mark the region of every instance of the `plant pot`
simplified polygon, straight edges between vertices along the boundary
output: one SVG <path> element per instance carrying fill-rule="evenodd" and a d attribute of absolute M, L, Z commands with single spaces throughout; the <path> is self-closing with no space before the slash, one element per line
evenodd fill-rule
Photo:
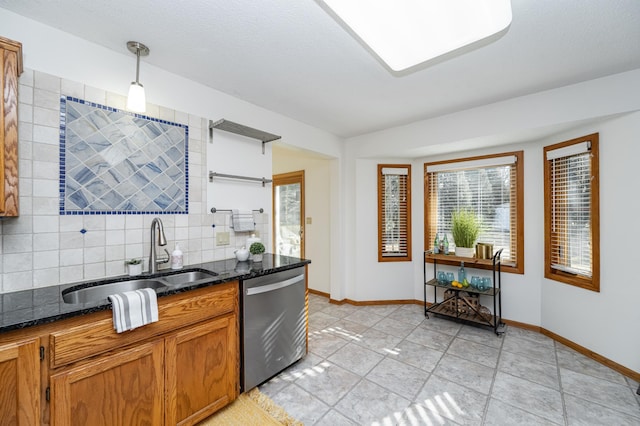
<path fill-rule="evenodd" d="M 128 275 L 131 276 L 136 276 L 141 274 L 142 272 L 142 263 L 138 263 L 140 264 L 127 264 L 128 271 Z"/>
<path fill-rule="evenodd" d="M 468 257 L 472 258 L 474 257 L 475 249 L 473 248 L 460 247 L 456 247 L 455 250 L 455 255 L 459 257 Z"/>
<path fill-rule="evenodd" d="M 263 256 L 263 254 L 253 254 L 252 257 L 253 262 L 262 262 Z"/>

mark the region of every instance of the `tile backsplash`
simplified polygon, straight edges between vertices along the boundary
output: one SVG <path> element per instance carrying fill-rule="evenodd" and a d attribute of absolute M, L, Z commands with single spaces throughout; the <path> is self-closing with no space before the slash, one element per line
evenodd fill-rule
<path fill-rule="evenodd" d="M 60 215 L 60 167 L 59 154 L 60 96 L 65 95 L 117 109 L 125 109 L 126 97 L 41 72 L 25 69 L 19 80 L 19 163 L 20 217 L 0 220 L 0 292 L 3 293 L 125 274 L 125 259 L 143 258 L 146 270 L 150 241 L 150 225 L 156 214 L 124 214 Z M 188 195 L 188 214 L 160 214 L 168 241 L 167 249 L 172 252 L 174 243 L 178 242 L 183 250 L 186 265 L 233 257 L 235 249 L 246 244 L 247 233 L 235 234 L 230 225 L 230 215 L 225 213 L 209 214 L 206 207 L 206 193 L 208 181 L 206 155 L 208 131 L 206 118 L 196 116 L 154 105 L 147 105 L 147 115 L 170 122 L 188 126 Z M 266 243 L 270 229 L 269 214 L 254 213 L 257 233 Z M 218 247 L 215 242 L 215 232 L 230 232 L 230 244 Z M 225 153 L 232 162 L 234 152 Z"/>
<path fill-rule="evenodd" d="M 171 213 L 187 213 L 188 191 L 188 126 L 133 113 L 63 95 L 60 100 L 60 214 Z"/>

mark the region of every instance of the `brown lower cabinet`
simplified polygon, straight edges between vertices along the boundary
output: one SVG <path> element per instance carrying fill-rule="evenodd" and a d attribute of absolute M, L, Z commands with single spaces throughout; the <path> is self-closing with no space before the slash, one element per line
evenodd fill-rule
<path fill-rule="evenodd" d="M 106 354 L 55 374 L 51 376 L 51 425 L 60 425 L 189 425 L 194 424 L 231 402 L 235 397 L 237 382 L 235 363 L 236 355 L 234 346 L 227 343 L 234 340 L 236 331 L 234 315 L 227 315 L 170 334 L 163 338 L 113 353 Z"/>
<path fill-rule="evenodd" d="M 160 339 L 111 354 L 105 355 L 62 371 L 51 376 L 51 425 L 163 425 L 163 396 L 164 392 L 163 373 L 163 341 Z"/>
<path fill-rule="evenodd" d="M 235 318 L 228 316 L 172 334 L 165 339 L 165 425 L 193 425 L 231 402 L 237 397 L 239 375 L 236 363 L 238 354 L 235 347 L 226 343 L 234 340 L 236 335 Z"/>
<path fill-rule="evenodd" d="M 110 310 L 86 315 L 38 327 L 32 327 L 0 336 L 0 424 L 68 426 L 73 425 L 123 425 L 193 425 L 235 400 L 239 393 L 238 282 L 237 281 L 195 290 L 159 299 L 159 322 L 117 335 L 113 330 Z"/>
<path fill-rule="evenodd" d="M 15 425 L 23 426 L 39 424 L 40 406 L 39 343 L 38 339 L 29 339 L 12 343 L 0 344 L 0 425 Z"/>

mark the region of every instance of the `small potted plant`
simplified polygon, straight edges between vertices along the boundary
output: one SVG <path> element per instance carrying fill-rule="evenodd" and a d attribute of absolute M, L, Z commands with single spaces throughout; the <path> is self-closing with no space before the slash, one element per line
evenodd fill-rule
<path fill-rule="evenodd" d="M 467 257 L 474 257 L 474 245 L 480 231 L 480 225 L 474 212 L 466 209 L 460 209 L 452 214 L 452 225 L 451 232 L 456 246 L 455 251 L 456 256 Z"/>
<path fill-rule="evenodd" d="M 141 274 L 142 272 L 142 260 L 140 259 L 133 258 L 131 259 L 126 261 L 129 276 L 136 276 Z"/>
<path fill-rule="evenodd" d="M 249 252 L 250 252 L 252 256 L 252 260 L 255 262 L 261 262 L 262 260 L 263 254 L 265 251 L 265 246 L 260 242 L 255 242 L 250 245 Z"/>

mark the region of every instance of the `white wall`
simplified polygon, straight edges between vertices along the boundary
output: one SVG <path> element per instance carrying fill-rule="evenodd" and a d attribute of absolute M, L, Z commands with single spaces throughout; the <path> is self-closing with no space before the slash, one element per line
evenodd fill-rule
<path fill-rule="evenodd" d="M 263 155 L 261 141 L 219 130 L 213 130 L 213 137 L 209 138 L 207 146 L 207 165 L 210 171 L 231 175 L 271 179 L 272 171 L 272 146 L 265 143 L 265 151 Z M 266 213 L 271 212 L 271 185 L 253 181 L 215 177 L 207 186 L 207 207 L 209 212 L 212 206 L 218 209 L 237 209 L 250 210 L 263 208 Z"/>
<path fill-rule="evenodd" d="M 150 215 L 141 216 L 59 217 L 57 207 L 58 134 L 56 118 L 60 94 L 67 94 L 118 108 L 124 108 L 125 95 L 135 70 L 135 58 L 123 47 L 122 52 L 115 52 L 0 8 L 0 26 L 3 36 L 22 42 L 25 72 L 20 79 L 19 138 L 21 217 L 0 222 L 2 241 L 2 279 L 0 293 L 120 274 L 124 272 L 124 258 L 148 256 Z M 214 231 L 229 230 L 229 214 L 208 215 L 209 207 L 219 201 L 218 208 L 242 208 L 258 188 L 261 207 L 268 213 L 257 218 L 259 229 L 269 234 L 270 188 L 263 190 L 254 184 L 249 188 L 237 181 L 233 186 L 233 200 L 226 194 L 207 201 L 208 171 L 216 166 L 216 171 L 252 176 L 256 173 L 271 176 L 271 147 L 263 157 L 259 142 L 216 132 L 213 143 L 208 142 L 208 120 L 224 118 L 280 135 L 288 144 L 339 157 L 342 149 L 341 140 L 333 135 L 154 67 L 142 60 L 141 79 L 147 92 L 148 115 L 190 125 L 189 163 L 190 169 L 190 215 L 164 215 L 163 219 L 171 246 L 175 239 L 185 243 L 185 261 L 192 263 L 232 257 L 235 246 L 244 244 L 244 235 L 227 246 L 216 246 L 213 241 Z M 207 152 L 212 150 L 212 164 L 207 164 Z M 82 227 L 90 230 L 85 234 L 79 234 Z"/>
<path fill-rule="evenodd" d="M 411 160 L 387 159 L 378 160 L 356 159 L 354 177 L 356 186 L 354 195 L 355 213 L 353 219 L 353 226 L 355 238 L 352 246 L 355 251 L 351 252 L 352 265 L 353 283 L 347 294 L 349 298 L 358 301 L 368 301 L 414 299 L 414 279 L 413 262 L 378 262 L 378 228 L 377 169 L 378 164 L 408 164 Z M 412 191 L 420 190 L 421 184 L 412 179 Z M 422 216 L 415 216 L 412 211 L 412 220 L 420 221 Z M 412 255 L 413 259 L 420 259 L 421 255 L 416 257 L 414 250 Z"/>
<path fill-rule="evenodd" d="M 348 149 L 355 158 L 370 158 L 395 156 L 399 155 L 417 157 L 469 150 L 488 145 L 500 145 L 533 140 L 546 129 L 575 123 L 574 127 L 586 120 L 595 120 L 611 115 L 640 109 L 640 69 L 541 92 L 413 123 L 406 125 L 348 139 Z"/>
<path fill-rule="evenodd" d="M 598 132 L 600 137 L 600 268 L 600 292 L 596 293 L 542 278 L 542 327 L 586 347 L 635 371 L 640 371 L 640 334 L 637 329 L 640 322 L 640 287 L 637 275 L 637 243 L 640 239 L 640 227 L 637 222 L 640 209 L 638 166 L 640 155 L 640 113 L 636 112 L 593 126 L 587 126 L 543 141 L 544 145 Z M 532 265 L 541 270 L 541 265 Z M 539 207 L 538 214 L 543 214 Z"/>
<path fill-rule="evenodd" d="M 634 264 L 633 242 L 640 240 L 640 226 L 632 225 L 640 207 L 640 199 L 637 195 L 636 163 L 640 155 L 640 112 L 635 112 L 594 124 L 584 125 L 572 130 L 528 143 L 426 158 L 416 161 L 415 167 L 421 167 L 426 162 L 460 157 L 524 149 L 525 173 L 525 271 L 523 275 L 503 274 L 503 316 L 507 319 L 540 326 L 635 371 L 640 371 L 640 342 L 636 326 L 640 321 L 640 311 L 637 307 L 640 291 L 630 266 Z M 600 134 L 600 231 L 601 288 L 599 293 L 549 280 L 544 278 L 544 247 L 543 150 L 544 146 L 590 134 L 596 132 Z M 422 290 L 420 276 L 416 283 L 416 298 L 420 298 Z M 427 276 L 433 276 L 432 265 L 427 265 Z"/>
<path fill-rule="evenodd" d="M 624 219 L 631 220 L 638 207 L 637 192 L 631 185 L 614 186 L 623 182 L 638 182 L 635 163 L 640 153 L 638 115 L 620 116 L 640 109 L 640 70 L 636 70 L 428 120 L 347 140 L 345 159 L 346 203 L 345 221 L 347 228 L 345 280 L 348 284 L 346 295 L 357 300 L 394 299 L 406 298 L 407 282 L 411 282 L 412 297 L 421 301 L 423 293 L 423 267 L 420 261 L 423 248 L 423 193 L 422 167 L 425 162 L 489 153 L 523 149 L 525 153 L 525 274 L 503 274 L 503 316 L 507 319 L 543 327 L 635 371 L 640 371 L 640 341 L 636 338 L 640 312 L 637 307 L 638 291 L 628 267 L 633 264 L 633 242 L 640 238 L 640 227 L 624 230 Z M 602 292 L 595 293 L 548 281 L 543 278 L 544 247 L 543 220 L 543 176 L 542 149 L 544 145 L 595 132 L 601 132 L 601 246 Z M 365 213 L 370 212 L 375 201 L 375 174 L 370 173 L 376 163 L 387 162 L 394 152 L 407 152 L 397 147 L 406 148 L 415 153 L 430 153 L 413 160 L 413 264 L 381 265 L 371 253 L 375 247 L 372 236 L 376 229 L 372 220 L 361 222 Z M 395 275 L 401 283 L 391 289 L 388 280 Z M 432 276 L 433 270 L 429 267 L 426 274 Z"/>
<path fill-rule="evenodd" d="M 305 257 L 313 261 L 308 267 L 309 277 L 308 283 L 310 288 L 327 294 L 331 293 L 331 273 L 332 269 L 331 248 L 331 231 L 332 227 L 331 208 L 331 187 L 329 183 L 331 179 L 331 164 L 335 159 L 324 158 L 316 155 L 310 154 L 305 151 L 288 149 L 286 147 L 274 146 L 273 153 L 273 173 L 278 174 L 304 170 L 305 176 L 305 217 L 311 219 L 312 224 L 305 224 Z"/>
<path fill-rule="evenodd" d="M 0 8 L 0 26 L 3 36 L 23 43 L 23 58 L 25 67 L 125 96 L 135 71 L 135 57 L 127 50 L 123 42 L 122 51 L 116 52 Z M 338 158 L 341 151 L 341 139 L 332 134 L 238 99 L 214 89 L 165 71 L 149 64 L 143 58 L 141 62 L 140 81 L 146 88 L 147 102 L 213 120 L 224 118 L 282 136 L 282 142 Z M 154 55 L 152 45 L 150 55 Z"/>
<path fill-rule="evenodd" d="M 149 102 L 194 117 L 213 119 L 225 118 L 283 136 L 283 142 L 340 159 L 332 167 L 331 191 L 332 203 L 331 245 L 332 249 L 331 294 L 334 299 L 375 300 L 381 299 L 422 298 L 422 265 L 417 260 L 421 255 L 423 205 L 419 193 L 420 165 L 437 155 L 468 151 L 483 146 L 525 143 L 525 275 L 506 275 L 503 305 L 506 318 L 542 326 L 636 371 L 640 371 L 640 341 L 636 338 L 639 316 L 637 286 L 633 287 L 634 242 L 638 240 L 638 226 L 624 228 L 625 219 L 632 221 L 638 209 L 635 187 L 626 183 L 637 182 L 635 161 L 638 157 L 638 115 L 611 120 L 594 127 L 601 135 L 601 177 L 602 291 L 594 294 L 542 279 L 542 231 L 541 160 L 545 129 L 572 125 L 580 135 L 592 132 L 585 122 L 640 109 L 640 69 L 501 102 L 350 139 L 342 146 L 340 139 L 326 132 L 250 104 L 147 64 L 143 60 L 141 76 Z M 125 94 L 135 68 L 135 62 L 129 51 L 115 52 L 4 10 L 0 10 L 0 26 L 4 36 L 23 42 L 25 67 L 100 91 L 121 95 Z M 370 172 L 379 159 L 390 162 L 402 148 L 402 158 L 420 158 L 414 163 L 413 234 L 414 263 L 403 265 L 378 265 L 371 242 L 377 228 L 358 221 L 365 216 L 374 216 L 371 209 L 377 192 L 371 190 L 376 175 Z M 32 197 L 34 186 L 22 185 L 23 205 L 36 207 L 36 200 Z M 29 245 L 46 239 L 37 232 L 43 224 L 35 221 L 24 226 L 34 230 Z M 189 219 L 184 227 L 199 226 L 199 218 Z"/>

